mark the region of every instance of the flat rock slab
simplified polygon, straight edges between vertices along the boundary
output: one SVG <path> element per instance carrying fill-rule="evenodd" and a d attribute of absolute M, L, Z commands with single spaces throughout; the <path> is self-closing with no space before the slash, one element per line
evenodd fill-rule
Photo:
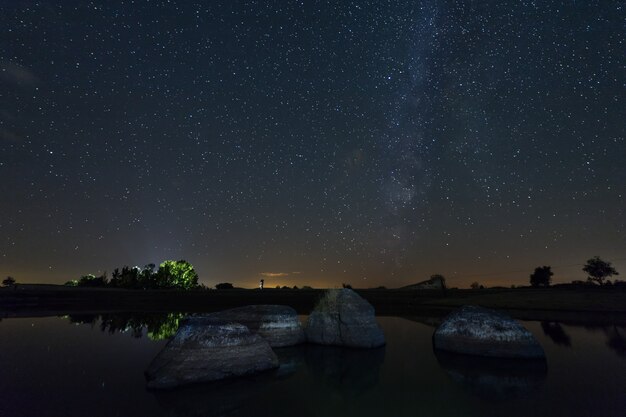
<path fill-rule="evenodd" d="M 239 323 L 247 327 L 252 332 L 266 339 L 272 347 L 279 347 L 292 346 L 305 342 L 305 334 L 299 319 L 295 310 L 289 306 L 277 305 L 252 305 L 226 310 L 210 314 L 205 316 L 227 321 Z"/>
<path fill-rule="evenodd" d="M 266 340 L 251 332 L 245 325 L 204 317 L 195 317 L 186 320 L 179 328 L 175 335 L 151 363 L 145 373 L 149 388 L 171 388 L 192 383 L 214 381 L 239 376 L 247 375 L 279 367 L 279 361 Z"/>
<path fill-rule="evenodd" d="M 385 342 L 384 334 L 376 322 L 374 308 L 354 291 L 349 289 L 327 291 L 307 320 L 305 331 L 308 342 L 317 344 L 363 348 L 371 348 L 383 346 Z"/>
<path fill-rule="evenodd" d="M 433 344 L 435 349 L 452 352 L 489 357 L 506 358 L 544 358 L 545 354 L 541 346 L 532 334 L 518 322 L 507 315 L 496 311 L 476 306 L 465 306 L 447 316 L 441 324 L 435 331 L 433 337 Z"/>

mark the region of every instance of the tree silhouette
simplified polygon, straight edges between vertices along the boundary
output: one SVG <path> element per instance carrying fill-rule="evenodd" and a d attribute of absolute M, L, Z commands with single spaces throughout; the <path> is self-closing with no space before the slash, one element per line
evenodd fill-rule
<path fill-rule="evenodd" d="M 596 256 L 586 261 L 588 262 L 585 265 L 582 270 L 588 274 L 587 280 L 590 282 L 596 282 L 600 285 L 604 285 L 604 280 L 614 275 L 620 275 L 613 267 L 611 263 L 603 260 L 598 256 Z"/>
<path fill-rule="evenodd" d="M 215 288 L 219 290 L 228 289 L 232 289 L 234 288 L 232 283 L 219 283 L 215 285 Z M 280 288 L 279 286 L 276 288 Z"/>
<path fill-rule="evenodd" d="M 530 284 L 534 287 L 545 286 L 549 286 L 551 282 L 551 277 L 554 275 L 552 271 L 550 266 L 544 266 L 535 268 L 534 273 L 530 275 Z"/>
<path fill-rule="evenodd" d="M 9 276 L 8 276 L 2 281 L 2 285 L 5 287 L 10 287 L 15 285 L 16 281 L 13 277 Z"/>
<path fill-rule="evenodd" d="M 476 290 L 481 288 L 482 286 L 477 282 L 473 282 L 470 286 L 470 288 Z"/>
<path fill-rule="evenodd" d="M 106 271 L 105 273 L 97 277 L 92 274 L 90 274 L 80 277 L 77 281 L 75 285 L 81 287 L 102 287 L 106 286 L 108 281 Z"/>

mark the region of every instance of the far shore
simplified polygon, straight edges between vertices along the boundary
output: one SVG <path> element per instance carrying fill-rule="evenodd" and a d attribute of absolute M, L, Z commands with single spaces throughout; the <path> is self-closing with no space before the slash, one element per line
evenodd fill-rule
<path fill-rule="evenodd" d="M 77 288 L 49 285 L 19 285 L 13 288 L 0 288 L 0 317 L 24 317 L 49 316 L 90 312 L 168 312 L 173 311 L 194 313 L 209 312 L 251 304 L 279 304 L 292 306 L 299 314 L 309 314 L 325 289 L 245 289 L 177 291 L 173 290 L 125 290 L 119 289 Z M 592 287 L 588 288 L 532 288 L 467 290 L 451 289 L 444 292 L 436 290 L 374 289 L 354 289 L 372 304 L 379 316 L 425 316 L 440 317 L 462 305 L 472 304 L 506 311 L 518 319 L 583 322 L 605 322 L 626 323 L 626 289 Z"/>

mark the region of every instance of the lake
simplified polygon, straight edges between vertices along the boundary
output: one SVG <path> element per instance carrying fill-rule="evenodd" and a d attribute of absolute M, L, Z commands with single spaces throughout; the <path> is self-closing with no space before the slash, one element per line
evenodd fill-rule
<path fill-rule="evenodd" d="M 281 362 L 280 369 L 256 377 L 202 385 L 164 392 L 146 390 L 143 372 L 174 330 L 178 314 L 155 320 L 135 319 L 133 315 L 100 317 L 86 315 L 69 317 L 11 318 L 0 322 L 0 416 L 273 416 L 430 416 L 567 416 L 626 417 L 626 327 L 611 324 L 582 326 L 553 322 L 522 322 L 538 339 L 546 351 L 547 361 L 487 361 L 469 357 L 435 354 L 430 343 L 434 328 L 425 320 L 394 317 L 377 317 L 387 339 L 386 348 L 367 350 L 304 346 L 276 350 Z"/>

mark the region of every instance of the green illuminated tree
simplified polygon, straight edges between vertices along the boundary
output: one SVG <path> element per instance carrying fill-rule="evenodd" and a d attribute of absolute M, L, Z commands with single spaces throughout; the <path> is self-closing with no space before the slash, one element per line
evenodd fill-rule
<path fill-rule="evenodd" d="M 193 267 L 190 263 L 184 260 L 175 261 L 171 260 L 168 260 L 161 263 L 157 272 L 156 273 L 156 281 L 159 288 L 192 289 L 198 287 L 198 276 Z"/>
<path fill-rule="evenodd" d="M 541 267 L 536 267 L 534 273 L 530 275 L 530 283 L 533 287 L 544 286 L 549 286 L 551 281 L 551 277 L 554 275 L 552 271 L 550 266 L 545 266 Z"/>
<path fill-rule="evenodd" d="M 596 282 L 600 285 L 604 285 L 604 280 L 614 275 L 620 275 L 613 267 L 611 263 L 603 260 L 600 257 L 596 256 L 586 261 L 588 262 L 585 265 L 582 270 L 588 274 L 587 280 L 590 282 Z"/>

